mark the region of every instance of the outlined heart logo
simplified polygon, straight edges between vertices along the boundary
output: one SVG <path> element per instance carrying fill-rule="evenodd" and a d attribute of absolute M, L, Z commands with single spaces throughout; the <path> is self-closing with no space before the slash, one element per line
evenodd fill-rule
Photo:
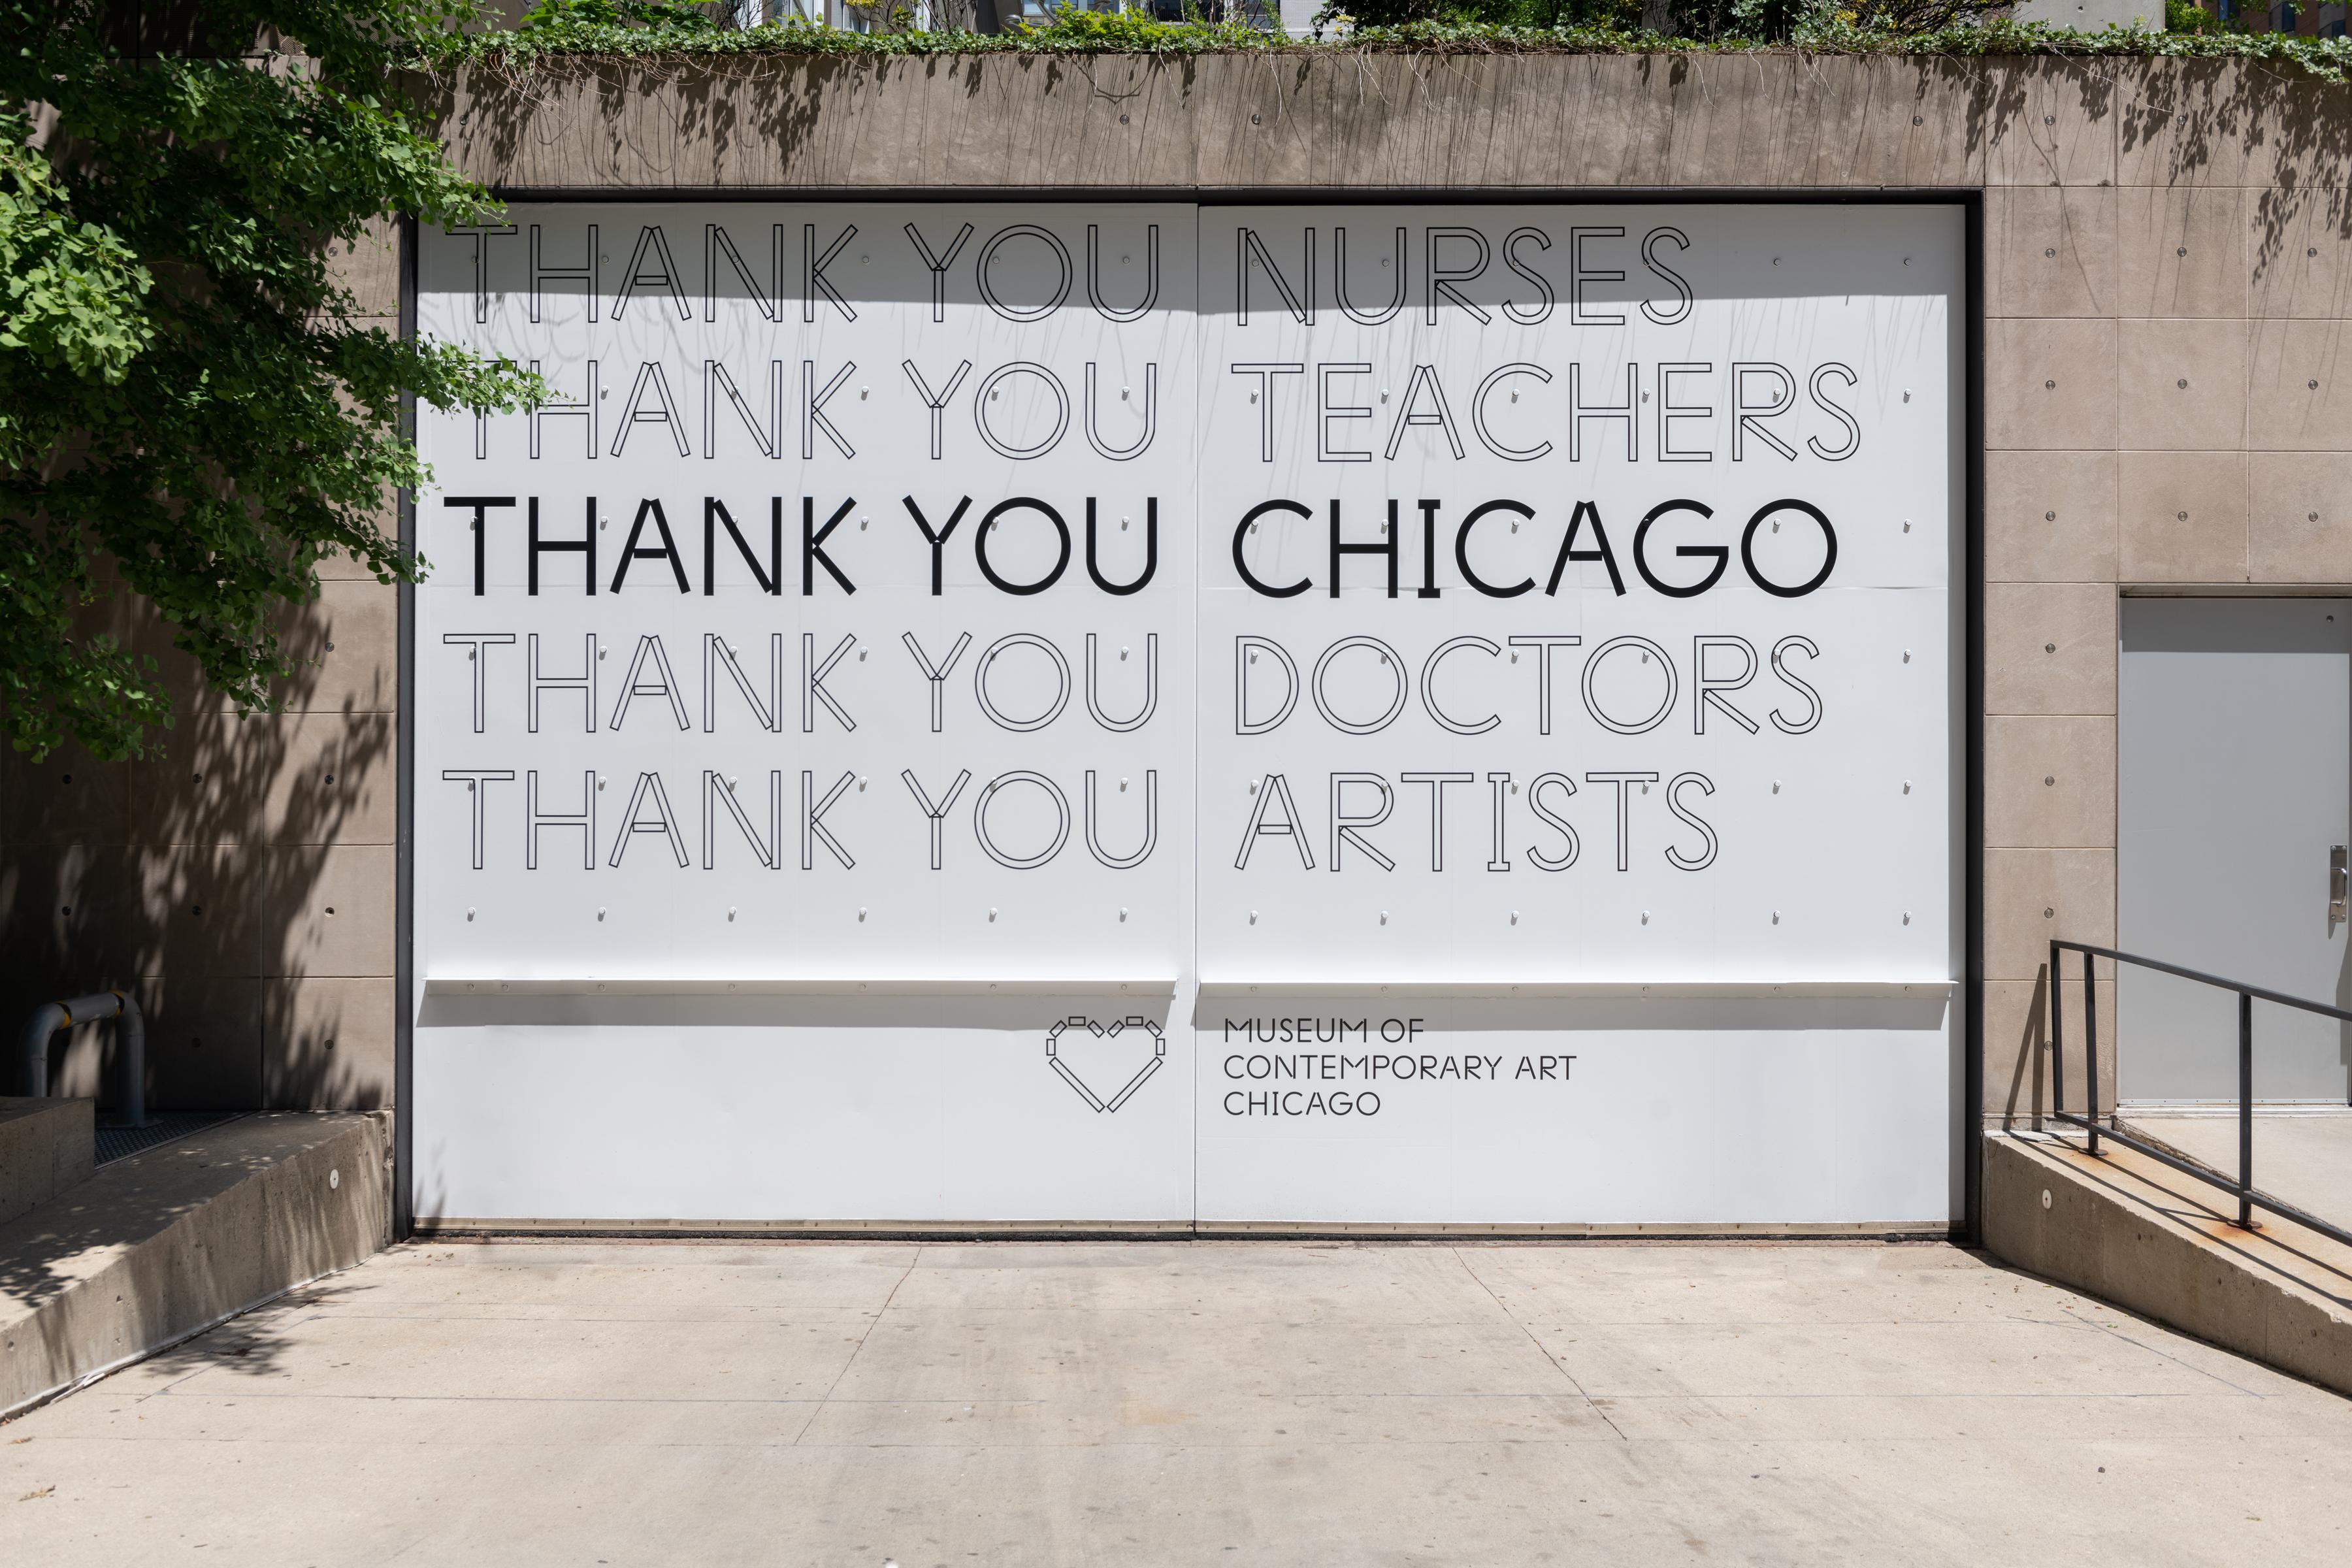
<path fill-rule="evenodd" d="M 1160 1026 L 1145 1016 L 1131 1016 L 1103 1026 L 1083 1016 L 1058 1021 L 1048 1032 L 1045 1047 L 1049 1064 L 1096 1111 L 1115 1112 L 1165 1063 L 1166 1045 Z M 1148 1036 L 1151 1052 L 1116 1091 L 1106 1097 L 1072 1064 L 1063 1048 L 1067 1035 L 1072 1044 L 1096 1040 L 1112 1043 L 1129 1031 L 1142 1031 Z M 1108 1064 L 1094 1063 L 1097 1077 Z"/>

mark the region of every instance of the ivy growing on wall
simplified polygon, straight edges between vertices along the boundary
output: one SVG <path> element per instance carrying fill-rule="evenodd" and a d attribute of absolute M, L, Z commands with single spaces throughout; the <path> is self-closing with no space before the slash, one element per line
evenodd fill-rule
<path fill-rule="evenodd" d="M 790 55 L 864 56 L 1290 53 L 1303 51 L 1620 54 L 1787 51 L 1830 55 L 2237 59 L 2289 66 L 2334 82 L 2352 82 L 2352 39 L 2262 34 L 2152 32 L 2119 27 L 2086 32 L 1984 16 L 1977 0 L 1671 0 L 1667 30 L 1643 27 L 1644 0 L 1338 0 L 1323 13 L 1317 37 L 1294 38 L 1236 19 L 1160 23 L 1140 7 L 1123 12 L 1064 9 L 1042 25 L 1018 25 L 994 35 L 911 28 L 863 33 L 792 20 L 748 27 L 717 26 L 702 16 L 688 22 L 584 19 L 603 0 L 552 0 L 537 26 L 447 38 L 415 58 L 428 70 L 475 63 L 514 72 L 568 58 Z"/>

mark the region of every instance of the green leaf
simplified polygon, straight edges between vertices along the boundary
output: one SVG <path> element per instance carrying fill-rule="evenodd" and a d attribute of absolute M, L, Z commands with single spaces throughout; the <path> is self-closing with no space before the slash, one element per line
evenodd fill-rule
<path fill-rule="evenodd" d="M 404 342 L 368 321 L 327 259 L 403 216 L 425 223 L 479 222 L 498 208 L 412 121 L 394 76 L 454 35 L 471 9 L 440 0 L 298 0 L 208 5 L 184 35 L 150 58 L 127 62 L 110 42 L 120 8 L 92 0 L 0 0 L 0 27 L 16 48 L 0 60 L 0 724 L 16 748 L 41 754 L 70 737 L 106 758 L 139 754 L 173 710 L 155 661 L 131 639 L 169 639 L 212 687 L 247 709 L 280 706 L 298 670 L 278 639 L 290 611 L 317 596 L 320 563 L 342 555 L 384 582 L 414 580 L 421 567 L 386 531 L 390 498 L 426 478 L 401 424 L 404 395 L 447 406 L 511 407 L 536 384 L 514 367 L 442 344 Z M 252 39 L 300 39 L 301 66 L 241 58 Z M 47 110 L 37 142 L 26 104 Z"/>

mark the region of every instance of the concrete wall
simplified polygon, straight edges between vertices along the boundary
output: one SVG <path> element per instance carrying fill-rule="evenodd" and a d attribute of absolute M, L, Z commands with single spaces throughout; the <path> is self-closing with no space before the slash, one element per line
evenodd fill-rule
<path fill-rule="evenodd" d="M 2116 600 L 2130 588 L 2352 588 L 2352 444 L 2339 431 L 2352 248 L 2352 95 L 2285 68 L 2220 62 L 1585 57 L 1351 57 L 731 60 L 422 84 L 460 162 L 502 189 L 771 193 L 1022 186 L 1051 190 L 1980 190 L 1984 215 L 1984 867 L 1987 1110 L 2032 1109 L 2044 944 L 2053 932 L 2104 942 L 2115 932 Z M 334 580 L 300 635 L 320 659 L 285 717 L 239 720 L 192 698 L 168 761 L 126 768 L 0 763 L 0 937 L 18 954 L 6 997 L 143 975 L 158 1103 L 379 1104 L 390 1090 L 394 600 L 371 582 Z M 387 317 L 396 308 L 390 254 L 369 253 L 359 276 Z M 99 1081 L 86 1045 L 68 1058 L 85 1093 Z"/>

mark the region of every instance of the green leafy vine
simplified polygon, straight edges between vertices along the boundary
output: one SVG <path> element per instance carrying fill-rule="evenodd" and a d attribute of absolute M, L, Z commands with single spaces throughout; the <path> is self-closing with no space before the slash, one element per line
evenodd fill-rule
<path fill-rule="evenodd" d="M 1992 18 L 1918 29 L 1873 25 L 1853 8 L 1808 7 L 1801 16 L 1759 5 L 1727 8 L 1731 26 L 1751 11 L 1759 30 L 1706 37 L 1669 37 L 1608 23 L 1516 26 L 1439 16 L 1381 26 L 1351 25 L 1343 12 L 1319 38 L 1297 38 L 1237 21 L 1155 22 L 1144 12 L 1059 11 L 1050 21 L 994 35 L 922 30 L 864 33 L 793 21 L 737 29 L 661 21 L 646 24 L 581 20 L 561 14 L 528 29 L 447 37 L 417 58 L 428 69 L 478 63 L 515 73 L 571 59 L 679 58 L 719 59 L 778 56 L 860 57 L 1307 54 L 1320 52 L 1596 55 L 1790 52 L 1817 55 L 2241 60 L 2294 67 L 2333 83 L 2352 82 L 2352 40 L 2274 34 L 2155 32 L 2120 26 L 2089 32 Z"/>

